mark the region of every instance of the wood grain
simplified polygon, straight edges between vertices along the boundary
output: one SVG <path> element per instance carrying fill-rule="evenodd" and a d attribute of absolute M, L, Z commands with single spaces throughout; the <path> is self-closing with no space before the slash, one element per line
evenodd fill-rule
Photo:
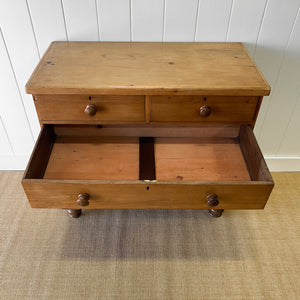
<path fill-rule="evenodd" d="M 28 180 L 23 180 L 23 186 L 32 208 L 58 208 L 77 209 L 82 208 L 76 204 L 79 193 L 88 193 L 90 197 L 88 209 L 207 209 L 211 208 L 207 204 L 206 196 L 213 193 L 217 194 L 220 204 L 215 208 L 220 209 L 259 209 L 264 208 L 270 193 L 272 189 L 272 185 L 268 182 L 200 182 L 194 183 L 172 182 L 152 182 L 130 181 L 125 182 L 119 181 L 81 181 L 77 180 L 73 181 L 49 180 Z"/>
<path fill-rule="evenodd" d="M 251 179 L 256 181 L 261 180 L 268 181 L 274 184 L 266 163 L 253 133 L 252 129 L 248 126 L 241 126 L 240 133 L 239 137 L 241 150 L 244 156 L 251 178 Z"/>
<path fill-rule="evenodd" d="M 145 125 L 105 125 L 101 126 L 91 125 L 60 125 L 55 124 L 53 127 L 56 134 L 60 137 L 66 138 L 67 137 L 89 137 L 114 136 L 129 136 L 138 137 L 142 136 L 157 137 L 218 137 L 220 138 L 225 137 L 238 137 L 240 129 L 240 125 L 187 125 Z"/>
<path fill-rule="evenodd" d="M 151 115 L 150 117 L 151 111 L 151 107 L 150 96 L 146 95 L 145 98 L 145 121 L 146 123 L 150 123 Z"/>
<path fill-rule="evenodd" d="M 88 94 L 159 95 L 183 94 L 190 95 L 234 95 L 261 96 L 270 94 L 270 87 L 258 71 L 254 63 L 250 60 L 246 50 L 241 43 L 114 43 L 92 42 L 53 42 L 30 78 L 26 86 L 27 93 L 38 94 Z"/>
<path fill-rule="evenodd" d="M 103 180 L 107 179 L 114 180 L 138 180 L 139 176 L 139 142 L 138 138 L 131 137 L 121 138 L 112 138 L 102 138 L 95 141 L 91 138 L 83 140 L 70 140 L 63 142 L 55 142 L 44 177 L 46 179 L 70 179 L 83 180 L 94 179 Z"/>
<path fill-rule="evenodd" d="M 145 118 L 144 113 L 145 110 L 144 105 L 144 96 L 117 96 L 105 95 L 103 96 L 99 95 L 95 96 L 79 95 L 37 95 L 35 98 L 35 103 L 40 121 L 44 123 L 54 123 L 58 122 L 69 123 L 72 121 L 78 124 L 83 123 L 95 124 L 102 123 L 116 123 L 129 122 L 127 123 L 143 122 Z M 92 116 L 85 113 L 85 110 L 88 105 L 96 105 L 96 112 Z"/>
<path fill-rule="evenodd" d="M 258 100 L 255 111 L 251 125 L 252 129 L 254 128 L 258 115 L 263 99 L 263 98 L 261 95 L 258 99 Z"/>
<path fill-rule="evenodd" d="M 237 141 L 233 139 L 223 138 L 157 138 L 155 142 L 156 180 L 184 181 L 210 181 L 214 182 L 221 181 L 249 181 L 250 179 L 244 159 Z"/>
<path fill-rule="evenodd" d="M 158 122 L 205 122 L 251 122 L 253 118 L 259 97 L 245 97 L 223 96 L 150 96 L 151 104 L 151 121 Z M 210 109 L 210 114 L 206 117 L 201 116 L 200 109 L 207 105 Z"/>
<path fill-rule="evenodd" d="M 44 125 L 42 128 L 39 136 L 36 143 L 24 174 L 24 178 L 30 179 L 30 178 L 34 179 L 38 179 L 43 178 L 44 173 L 47 167 L 48 161 L 51 155 L 51 153 L 56 137 L 52 125 Z"/>

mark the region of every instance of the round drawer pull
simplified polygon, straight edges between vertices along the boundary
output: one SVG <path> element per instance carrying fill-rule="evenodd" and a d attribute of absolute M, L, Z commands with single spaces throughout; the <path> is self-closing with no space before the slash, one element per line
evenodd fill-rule
<path fill-rule="evenodd" d="M 75 202 L 80 206 L 88 206 L 89 204 L 90 195 L 86 193 L 82 193 L 78 195 L 78 200 Z"/>
<path fill-rule="evenodd" d="M 211 113 L 211 108 L 209 106 L 205 105 L 204 105 L 200 107 L 200 116 L 203 117 L 208 117 Z"/>
<path fill-rule="evenodd" d="M 96 114 L 97 110 L 97 109 L 96 105 L 92 104 L 88 104 L 85 109 L 84 111 L 87 115 L 94 116 Z"/>
<path fill-rule="evenodd" d="M 219 204 L 218 197 L 216 194 L 209 194 L 209 196 L 208 194 L 206 198 L 207 202 L 207 205 L 210 207 L 214 207 L 218 205 Z"/>

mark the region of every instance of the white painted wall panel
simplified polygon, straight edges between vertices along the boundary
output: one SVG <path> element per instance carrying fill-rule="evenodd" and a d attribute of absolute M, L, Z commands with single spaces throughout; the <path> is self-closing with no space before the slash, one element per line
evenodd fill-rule
<path fill-rule="evenodd" d="M 30 157 L 30 155 L 0 155 L 0 169 L 3 170 L 25 170 L 28 161 Z"/>
<path fill-rule="evenodd" d="M 100 37 L 101 41 L 131 41 L 131 17 L 130 0 L 97 0 L 99 27 Z"/>
<path fill-rule="evenodd" d="M 96 4 L 95 0 L 62 0 L 64 12 L 67 31 L 68 39 L 71 41 L 98 41 L 99 39 L 97 17 L 97 13 Z"/>
<path fill-rule="evenodd" d="M 17 1 L 1 0 L 0 19 L 0 24 L 14 72 L 17 81 L 16 92 L 21 94 L 23 104 L 25 108 L 28 119 L 34 138 L 37 138 L 40 128 L 36 112 L 31 96 L 25 93 L 25 85 L 35 67 L 39 60 L 39 55 L 37 48 L 26 1 L 24 0 Z"/>
<path fill-rule="evenodd" d="M 198 7 L 198 0 L 184 0 L 186 1 L 178 0 L 165 0 L 165 5 L 164 28 L 164 41 L 169 42 L 178 42 L 176 41 L 185 42 L 193 42 L 195 37 L 196 24 L 196 20 Z"/>
<path fill-rule="evenodd" d="M 256 62 L 271 86 L 272 88 L 272 95 L 277 81 L 278 74 L 280 70 L 284 56 L 285 51 L 293 26 L 300 2 L 299 0 L 288 0 L 288 6 L 286 1 L 276 0 L 269 0 L 266 9 L 265 14 L 257 43 L 256 51 L 254 57 Z M 255 133 L 259 140 L 259 142 L 263 142 L 262 138 L 260 138 L 260 135 L 266 113 L 268 109 L 269 105 L 272 100 L 272 96 L 270 97 L 265 97 L 257 121 L 255 128 Z"/>
<path fill-rule="evenodd" d="M 257 39 L 265 10 L 267 0 L 239 0 L 237 1 L 233 1 L 231 17 L 230 19 L 227 37 L 227 42 L 244 42 L 247 49 L 252 56 L 253 56 Z"/>
<path fill-rule="evenodd" d="M 31 17 L 35 32 L 37 42 L 40 54 L 42 56 L 52 41 L 66 41 L 67 37 L 61 0 L 42 1 L 38 0 L 27 0 Z"/>
<path fill-rule="evenodd" d="M 230 17 L 231 13 L 232 1 L 234 0 L 199 0 L 199 5 L 197 22 L 196 29 L 196 36 L 195 41 L 200 42 L 225 42 Z"/>
<path fill-rule="evenodd" d="M 1 116 L 0 117 L 0 152 L 0 156 L 3 155 L 13 155 L 12 147 L 10 145 L 9 141 L 8 136 L 5 129 Z"/>
<path fill-rule="evenodd" d="M 243 41 L 272 87 L 272 95 L 264 99 L 255 129 L 255 133 L 272 170 L 300 170 L 300 64 L 300 21 L 299 10 L 300 0 L 184 0 L 22 0 L 16 1 L 0 0 L 0 139 L 0 169 L 21 169 L 25 167 L 33 145 L 33 141 L 40 129 L 31 95 L 25 93 L 24 86 L 43 53 L 53 40 L 110 41 L 175 41 L 182 42 L 205 41 Z M 5 105 L 8 98 L 10 106 Z"/>
<path fill-rule="evenodd" d="M 163 28 L 164 8 L 165 0 L 155 0 L 151 1 L 147 0 L 132 0 L 132 41 L 148 41 L 161 42 L 163 38 Z"/>
<path fill-rule="evenodd" d="M 31 153 L 34 143 L 29 124 L 27 119 L 13 71 L 2 34 L 0 33 L 0 64 L 1 68 L 0 77 L 0 89 L 1 93 L 0 106 L 0 116 L 10 139 L 14 154 L 21 155 Z"/>
<path fill-rule="evenodd" d="M 280 154 L 278 151 L 285 134 L 290 119 L 295 109 L 298 98 L 300 94 L 300 41 L 299 37 L 300 35 L 300 17 L 298 15 L 286 49 L 285 54 L 277 80 L 277 84 L 274 88 L 268 111 L 266 113 L 264 121 L 264 125 L 261 131 L 260 140 L 261 138 L 261 146 L 265 154 L 268 155 Z M 300 115 L 297 116 L 300 120 Z M 300 131 L 299 133 L 299 140 L 300 138 Z"/>
<path fill-rule="evenodd" d="M 284 137 L 281 142 L 281 144 L 279 150 L 277 154 L 278 156 L 282 155 L 283 156 L 293 156 L 291 157 L 299 156 L 300 158 L 300 97 L 299 95 L 296 106 L 290 119 Z"/>

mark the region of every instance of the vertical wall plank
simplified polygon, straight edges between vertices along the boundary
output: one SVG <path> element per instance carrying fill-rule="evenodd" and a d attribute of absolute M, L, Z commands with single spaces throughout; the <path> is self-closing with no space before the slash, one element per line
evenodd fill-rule
<path fill-rule="evenodd" d="M 1 116 L 0 117 L 0 142 L 1 140 L 0 147 L 0 155 L 13 155 L 13 152 L 9 142 L 9 140 L 6 132 L 4 126 Z"/>
<path fill-rule="evenodd" d="M 261 70 L 268 81 L 272 88 L 271 96 L 265 97 L 260 110 L 255 128 L 255 133 L 260 142 L 262 142 L 260 135 L 266 113 L 274 91 L 278 74 L 280 70 L 284 55 L 294 22 L 300 2 L 299 0 L 290 0 L 288 6 L 287 3 L 280 0 L 269 0 L 266 9 L 264 18 L 262 24 L 257 43 L 256 51 L 254 55 L 255 60 Z"/>
<path fill-rule="evenodd" d="M 98 14 L 100 37 L 101 41 L 131 41 L 131 19 L 130 0 L 97 0 L 98 5 Z"/>
<path fill-rule="evenodd" d="M 165 0 L 165 6 L 164 29 L 164 41 L 169 42 L 174 42 L 178 41 L 183 42 L 192 42 L 194 41 L 196 25 L 196 21 L 198 4 L 198 0 L 188 0 L 184 1 L 180 0 Z"/>
<path fill-rule="evenodd" d="M 11 65 L 3 37 L 0 30 L 0 64 L 1 68 L 0 77 L 0 88 L 1 92 L 0 111 L 0 115 L 3 122 L 12 145 L 14 154 L 21 155 L 30 153 L 33 147 L 33 139 L 27 118 L 23 106 Z"/>
<path fill-rule="evenodd" d="M 132 0 L 132 16 L 131 14 L 132 22 L 132 41 L 156 41 L 161 42 L 163 37 L 164 0 L 155 0 L 151 1 L 147 0 Z"/>
<path fill-rule="evenodd" d="M 0 18 L 2 33 L 4 37 L 6 45 L 17 81 L 16 92 L 20 91 L 23 102 L 33 135 L 36 139 L 40 130 L 40 127 L 34 105 L 31 96 L 25 93 L 25 85 L 35 67 L 39 60 L 39 56 L 36 43 L 26 2 L 25 0 L 15 1 L 1 0 Z"/>
<path fill-rule="evenodd" d="M 30 12 L 38 46 L 41 57 L 52 41 L 66 41 L 67 37 L 61 0 L 42 1 L 38 0 L 28 0 L 28 4 Z"/>
<path fill-rule="evenodd" d="M 68 37 L 70 41 L 99 41 L 98 27 L 97 16 L 97 12 L 95 0 L 62 0 L 65 18 Z"/>
<path fill-rule="evenodd" d="M 285 135 L 281 143 L 281 145 L 278 152 L 277 153 L 278 156 L 296 156 L 300 157 L 300 140 L 299 136 L 300 124 L 300 95 L 298 98 L 297 104 L 290 119 Z"/>
<path fill-rule="evenodd" d="M 53 40 L 68 40 L 68 33 L 71 40 L 96 41 L 100 39 L 104 41 L 176 41 L 180 42 L 207 41 L 243 41 L 272 87 L 271 97 L 265 97 L 258 118 L 255 131 L 264 154 L 273 157 L 292 156 L 293 159 L 300 156 L 300 141 L 299 137 L 300 123 L 300 47 L 299 10 L 300 0 L 185 0 L 44 0 L 22 0 L 16 1 L 0 0 L 0 85 L 1 91 L 0 112 L 0 168 L 13 169 L 23 168 L 33 145 L 33 139 L 38 135 L 40 128 L 31 95 L 25 93 L 24 86 L 44 51 Z"/>
<path fill-rule="evenodd" d="M 200 42 L 225 42 L 231 11 L 232 1 L 234 0 L 200 0 L 199 5 L 197 22 L 196 35 L 195 41 Z"/>
<path fill-rule="evenodd" d="M 299 0 L 290 0 L 288 5 L 280 0 L 269 0 L 267 5 L 265 14 L 261 29 L 257 43 L 257 47 L 255 55 L 255 60 L 259 65 L 268 81 L 272 85 L 274 84 L 282 61 L 285 49 L 287 45 L 297 12 L 300 2 Z"/>
<path fill-rule="evenodd" d="M 290 119 L 296 106 L 297 101 L 300 94 L 300 17 L 298 12 L 298 17 L 293 28 L 281 67 L 277 80 L 277 83 L 274 89 L 271 102 L 265 116 L 264 125 L 261 132 L 261 146 L 265 154 L 269 155 L 273 155 L 277 154 L 282 140 L 284 139 L 284 135 Z M 300 138 L 300 132 L 299 134 L 299 140 Z"/>
<path fill-rule="evenodd" d="M 227 39 L 228 42 L 244 42 L 251 56 L 253 56 L 260 27 L 265 9 L 266 4 L 266 0 L 240 0 L 238 1 L 233 1 L 231 17 L 228 30 Z"/>

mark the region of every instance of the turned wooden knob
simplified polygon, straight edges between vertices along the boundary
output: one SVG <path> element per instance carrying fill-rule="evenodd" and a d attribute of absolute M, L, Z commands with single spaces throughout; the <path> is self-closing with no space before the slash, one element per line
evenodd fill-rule
<path fill-rule="evenodd" d="M 85 109 L 84 112 L 89 115 L 92 116 L 94 116 L 96 114 L 97 110 L 97 109 L 96 105 L 92 104 L 88 104 Z"/>
<path fill-rule="evenodd" d="M 209 196 L 208 194 L 206 198 L 207 202 L 207 205 L 210 207 L 214 207 L 218 205 L 219 204 L 218 197 L 216 194 L 209 194 Z"/>
<path fill-rule="evenodd" d="M 87 206 L 89 205 L 89 201 L 88 201 L 90 198 L 89 194 L 85 193 L 82 193 L 78 195 L 78 200 L 75 202 L 80 206 Z"/>
<path fill-rule="evenodd" d="M 205 105 L 204 105 L 200 107 L 200 116 L 203 117 L 208 117 L 211 113 L 211 108 L 209 106 Z"/>

